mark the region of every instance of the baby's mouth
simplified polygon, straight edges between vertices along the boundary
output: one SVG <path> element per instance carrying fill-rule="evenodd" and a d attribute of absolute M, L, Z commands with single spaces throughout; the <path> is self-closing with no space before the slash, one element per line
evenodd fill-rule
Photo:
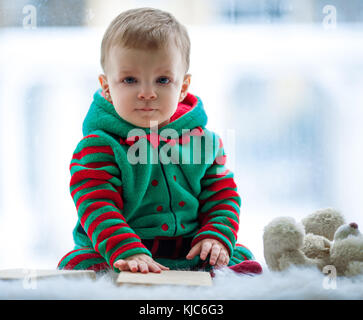
<path fill-rule="evenodd" d="M 145 107 L 147 108 L 143 108 L 137 109 L 138 111 L 149 112 L 153 111 L 156 109 Z"/>

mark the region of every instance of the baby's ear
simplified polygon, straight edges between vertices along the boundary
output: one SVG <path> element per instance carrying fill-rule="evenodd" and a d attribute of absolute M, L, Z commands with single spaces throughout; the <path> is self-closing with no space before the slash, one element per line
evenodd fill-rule
<path fill-rule="evenodd" d="M 183 84 L 187 84 L 188 86 L 189 87 L 191 80 L 192 75 L 188 73 L 186 74 L 185 74 L 183 82 Z"/>
<path fill-rule="evenodd" d="M 98 78 L 105 98 L 107 100 L 111 103 L 113 103 L 111 97 L 111 95 L 108 82 L 107 83 L 107 78 L 104 74 L 100 74 Z"/>
<path fill-rule="evenodd" d="M 101 86 L 103 90 L 104 91 L 108 90 L 108 85 L 107 78 L 104 74 L 100 74 L 98 78 Z"/>
<path fill-rule="evenodd" d="M 185 74 L 183 82 L 181 89 L 181 91 L 179 101 L 180 102 L 184 99 L 187 94 L 190 84 L 191 78 L 191 74 Z"/>

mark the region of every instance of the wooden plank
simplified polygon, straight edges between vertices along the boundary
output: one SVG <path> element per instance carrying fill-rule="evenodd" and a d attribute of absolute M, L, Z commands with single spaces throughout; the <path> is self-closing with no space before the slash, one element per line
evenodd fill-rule
<path fill-rule="evenodd" d="M 199 271 L 185 271 L 171 270 L 167 270 L 160 273 L 151 273 L 153 272 L 145 273 L 138 272 L 134 273 L 129 271 L 121 271 L 116 281 L 117 284 L 131 284 L 154 285 L 175 285 L 198 286 L 212 286 L 212 279 L 209 272 Z"/>
<path fill-rule="evenodd" d="M 4 269 L 0 271 L 0 280 L 21 280 L 25 278 L 31 278 L 38 279 L 54 277 L 74 277 L 78 278 L 83 277 L 88 277 L 92 279 L 96 279 L 96 273 L 92 270 L 63 270 L 41 269 Z"/>

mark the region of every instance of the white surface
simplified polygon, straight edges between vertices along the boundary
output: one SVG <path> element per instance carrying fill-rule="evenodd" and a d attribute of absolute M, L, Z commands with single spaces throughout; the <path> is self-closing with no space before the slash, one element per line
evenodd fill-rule
<path fill-rule="evenodd" d="M 265 269 L 263 274 L 255 277 L 244 275 L 238 275 L 228 269 L 217 271 L 211 287 L 159 286 L 127 285 L 119 286 L 115 285 L 115 274 L 108 274 L 100 277 L 96 280 L 82 279 L 73 280 L 69 279 L 46 279 L 37 281 L 33 283 L 27 279 L 20 281 L 0 281 L 0 299 L 96 299 L 145 300 L 200 300 L 208 300 L 212 299 L 219 300 L 268 299 L 266 300 L 287 299 L 363 299 L 363 276 L 357 276 L 353 278 L 336 278 L 335 287 L 332 279 L 315 269 L 306 269 L 292 268 L 284 272 L 274 274 Z"/>

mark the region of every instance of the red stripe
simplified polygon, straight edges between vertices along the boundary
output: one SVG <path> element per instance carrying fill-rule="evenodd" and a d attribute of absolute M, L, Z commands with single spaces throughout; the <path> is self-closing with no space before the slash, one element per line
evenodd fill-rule
<path fill-rule="evenodd" d="M 238 222 L 228 217 L 223 216 L 219 215 L 209 215 L 205 213 L 200 215 L 199 219 L 201 226 L 204 226 L 208 224 L 211 219 L 218 217 L 223 217 L 223 218 L 228 220 L 232 226 L 229 226 L 220 222 L 211 222 L 211 224 L 221 224 L 227 226 L 228 228 L 232 228 L 236 231 L 238 231 L 239 227 L 239 219 Z"/>
<path fill-rule="evenodd" d="M 223 143 L 221 138 L 219 138 L 219 149 L 223 148 Z"/>
<path fill-rule="evenodd" d="M 70 255 L 74 253 L 75 252 L 83 250 L 88 250 L 91 248 L 81 248 L 79 249 L 73 250 L 69 252 L 69 253 L 64 256 L 63 257 L 60 261 L 57 267 L 58 268 L 62 261 Z"/>
<path fill-rule="evenodd" d="M 211 230 L 215 228 L 215 225 L 221 225 L 226 227 L 229 228 L 234 235 L 235 240 L 237 240 L 237 233 L 239 226 L 236 222 L 234 222 L 231 224 L 235 226 L 235 228 L 230 226 L 226 224 L 221 222 L 216 221 L 214 222 L 210 222 L 210 223 L 205 225 L 201 228 L 199 232 L 202 232 L 207 230 Z M 218 229 L 214 229 L 217 230 L 220 234 L 224 234 L 220 231 L 218 231 Z M 228 221 L 230 221 L 229 219 Z M 232 219 L 231 221 L 233 221 Z"/>
<path fill-rule="evenodd" d="M 74 166 L 80 166 L 86 168 L 101 168 L 106 166 L 110 166 L 117 167 L 117 166 L 114 162 L 108 161 L 104 162 L 98 162 L 88 163 L 85 165 L 79 164 L 81 163 L 73 162 L 71 163 L 69 169 L 70 169 Z"/>
<path fill-rule="evenodd" d="M 210 209 L 206 212 L 204 213 L 208 214 L 219 210 L 226 210 L 234 213 L 235 214 L 237 219 L 239 219 L 239 215 L 235 208 L 232 206 L 228 204 L 218 204 Z"/>
<path fill-rule="evenodd" d="M 212 191 L 219 191 L 225 188 L 231 188 L 233 189 L 237 187 L 233 179 L 234 178 L 227 178 L 225 179 L 221 179 L 216 181 L 209 186 L 208 186 L 207 190 Z"/>
<path fill-rule="evenodd" d="M 119 225 L 115 225 L 108 228 L 100 232 L 100 233 L 97 238 L 96 243 L 95 249 L 98 251 L 98 247 L 101 242 L 108 238 L 116 231 L 125 227 L 125 226 L 128 227 L 128 225 L 121 223 Z M 129 233 L 123 233 L 124 235 L 128 235 L 128 237 L 134 238 L 139 240 L 141 241 L 139 237 L 136 234 L 128 232 Z M 108 245 L 107 243 L 106 246 Z"/>
<path fill-rule="evenodd" d="M 116 225 L 113 225 L 101 231 L 98 235 L 96 241 L 95 250 L 99 251 L 98 248 L 101 242 L 102 242 L 106 239 L 112 234 L 116 231 L 120 229 L 120 226 Z"/>
<path fill-rule="evenodd" d="M 105 183 L 106 182 L 95 180 L 91 180 L 87 182 L 73 190 L 71 194 L 72 198 L 73 198 L 78 191 L 88 188 L 94 187 Z"/>
<path fill-rule="evenodd" d="M 239 198 L 239 196 L 237 192 L 233 190 L 227 190 L 220 191 L 206 199 L 202 200 L 200 200 L 200 204 L 203 205 L 207 202 L 222 200 L 230 200 L 234 202 L 238 205 L 237 201 L 236 200 L 231 198 L 231 197 L 235 197 Z"/>
<path fill-rule="evenodd" d="M 106 253 L 113 249 L 116 245 L 125 240 L 133 237 L 135 235 L 132 233 L 123 233 L 113 236 L 109 237 L 107 240 L 106 249 Z"/>
<path fill-rule="evenodd" d="M 99 138 L 99 136 L 94 134 L 89 134 L 91 135 L 88 135 L 84 137 L 83 138 L 82 140 L 89 138 Z"/>
<path fill-rule="evenodd" d="M 96 153 L 103 153 L 111 155 L 114 155 L 112 148 L 109 146 L 92 146 L 88 147 L 84 147 L 80 152 L 73 154 L 72 160 L 73 159 L 79 160 L 82 159 L 84 156 Z"/>
<path fill-rule="evenodd" d="M 128 250 L 130 250 L 134 248 L 145 248 L 141 242 L 133 242 L 135 243 L 130 243 L 126 245 L 125 245 L 118 249 L 111 255 L 110 260 L 110 264 L 112 267 L 117 256 L 123 253 Z"/>
<path fill-rule="evenodd" d="M 100 254 L 96 253 L 84 253 L 86 254 L 81 254 L 76 256 L 70 260 L 67 264 L 64 269 L 74 269 L 75 266 L 81 262 L 89 259 L 96 258 L 103 258 Z"/>
<path fill-rule="evenodd" d="M 71 178 L 70 185 L 71 186 L 81 181 L 81 180 L 88 179 L 108 180 L 113 178 L 113 176 L 106 171 L 105 170 L 89 169 L 84 169 L 86 170 L 81 170 L 74 173 Z"/>
<path fill-rule="evenodd" d="M 207 231 L 211 231 L 215 232 L 228 239 L 229 242 L 231 243 L 227 236 L 224 234 L 211 224 L 207 224 L 209 225 L 206 225 L 200 229 L 199 233 L 202 233 Z"/>
<path fill-rule="evenodd" d="M 105 199 L 114 201 L 119 209 L 122 210 L 123 208 L 123 203 L 122 199 L 117 191 L 110 190 L 106 189 L 100 189 L 102 190 L 97 190 L 91 191 L 84 195 L 83 195 L 78 199 L 76 204 L 77 210 L 83 201 L 88 200 L 101 199 Z"/>
<path fill-rule="evenodd" d="M 207 175 L 207 173 L 203 178 L 203 179 L 218 178 L 220 178 L 227 175 L 230 171 L 228 168 L 227 170 L 226 170 L 223 172 L 215 174 L 211 174 Z"/>
<path fill-rule="evenodd" d="M 236 226 L 237 228 L 237 230 L 230 226 L 224 223 L 220 222 L 216 221 L 218 222 L 213 222 L 212 221 L 211 226 L 215 227 L 213 226 L 217 225 L 221 225 L 226 227 L 230 229 L 234 236 L 235 240 L 237 240 L 237 237 L 238 225 Z M 219 233 L 223 234 L 222 232 Z"/>
<path fill-rule="evenodd" d="M 111 211 L 103 213 L 94 220 L 89 226 L 87 230 L 88 235 L 92 235 L 94 231 L 100 223 L 108 219 L 115 219 L 122 220 L 122 223 L 125 223 L 124 217 L 118 212 L 114 211 Z"/>
<path fill-rule="evenodd" d="M 96 201 L 98 202 L 91 203 L 86 209 L 82 216 L 80 221 L 82 226 L 84 227 L 85 223 L 85 222 L 88 218 L 89 215 L 94 211 L 105 206 L 110 206 L 116 209 L 116 210 L 119 209 L 112 204 L 104 201 Z"/>
<path fill-rule="evenodd" d="M 237 221 L 229 217 L 226 218 L 230 221 L 230 222 L 236 231 L 238 231 L 239 227 L 239 216 Z"/>

